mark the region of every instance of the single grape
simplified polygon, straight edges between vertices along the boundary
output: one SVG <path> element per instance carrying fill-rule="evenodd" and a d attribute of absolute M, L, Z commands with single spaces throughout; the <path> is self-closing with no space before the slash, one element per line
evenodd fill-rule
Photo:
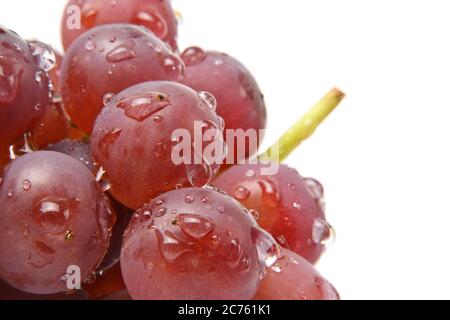
<path fill-rule="evenodd" d="M 244 65 L 234 58 L 226 54 L 212 51 L 205 51 L 197 47 L 192 47 L 185 50 L 181 56 L 186 65 L 185 75 L 183 83 L 198 91 L 206 91 L 212 93 L 217 101 L 217 113 L 225 120 L 225 128 L 234 130 L 241 129 L 245 131 L 249 130 L 253 130 L 257 139 L 253 145 L 242 139 L 243 143 L 236 137 L 233 139 L 226 139 L 232 163 L 227 164 L 238 163 L 239 160 L 246 159 L 256 153 L 264 135 L 259 135 L 259 130 L 265 129 L 267 120 L 266 109 L 263 96 L 259 87 L 256 81 L 250 72 Z"/>
<path fill-rule="evenodd" d="M 143 26 L 154 32 L 156 36 L 172 46 L 175 51 L 177 48 L 177 20 L 171 5 L 170 0 L 115 0 L 111 1 L 97 0 L 70 0 L 65 9 L 62 21 L 62 37 L 64 48 L 67 50 L 72 43 L 81 35 L 93 27 L 105 24 L 120 23 L 129 23 Z M 79 6 L 81 13 L 81 23 L 80 28 L 73 28 L 69 27 L 74 23 L 74 16 L 73 5 Z"/>
<path fill-rule="evenodd" d="M 327 242 L 333 237 L 333 228 L 326 222 L 323 205 L 323 188 L 316 180 L 302 178 L 297 171 L 281 163 L 278 172 L 274 175 L 263 175 L 263 164 L 249 165 L 233 166 L 218 177 L 213 184 L 227 192 L 249 209 L 258 213 L 258 222 L 261 227 L 273 235 L 282 246 L 299 254 L 314 264 L 320 257 Z"/>
<path fill-rule="evenodd" d="M 92 158 L 92 154 L 90 144 L 86 142 L 80 141 L 63 140 L 55 144 L 48 146 L 46 150 L 59 152 L 68 155 L 84 164 L 94 175 L 97 171 L 94 165 L 94 162 Z"/>
<path fill-rule="evenodd" d="M 93 283 L 84 285 L 83 290 L 87 292 L 90 300 L 99 300 L 107 297 L 115 293 L 124 291 L 126 288 L 122 276 L 120 265 L 121 264 L 117 263 L 109 270 L 105 271 L 98 275 Z"/>
<path fill-rule="evenodd" d="M 184 71 L 184 62 L 177 56 L 160 40 L 145 28 L 127 24 L 111 24 L 101 26 L 91 29 L 78 38 L 72 45 L 64 57 L 61 69 L 61 92 L 65 108 L 73 123 L 80 129 L 89 134 L 92 129 L 95 120 L 99 112 L 112 95 L 132 85 L 151 80 L 168 80 L 177 81 L 181 79 Z"/>
<path fill-rule="evenodd" d="M 0 144 L 4 145 L 8 145 L 25 133 L 36 123 L 45 116 L 50 99 L 49 82 L 46 71 L 52 68 L 48 65 L 44 65 L 45 57 L 39 54 L 37 47 L 38 41 L 32 45 L 21 38 L 15 33 L 5 28 L 0 27 L 0 140 Z"/>
<path fill-rule="evenodd" d="M 108 199 L 101 191 L 93 176 L 86 167 L 76 160 L 66 155 L 56 152 L 40 151 L 25 155 L 13 161 L 7 168 L 0 187 L 0 202 L 2 206 L 0 225 L 0 277 L 10 285 L 25 292 L 36 294 L 51 294 L 67 291 L 68 269 L 71 265 L 80 268 L 80 281 L 87 280 L 99 264 L 107 251 L 112 224 L 114 219 Z"/>
<path fill-rule="evenodd" d="M 254 300 L 340 300 L 339 294 L 333 286 L 316 271 L 313 265 L 297 254 L 284 248 L 282 255 L 272 267 L 268 268 L 265 276 L 262 280 L 259 288 Z"/>
<path fill-rule="evenodd" d="M 110 192 L 120 203 L 137 210 L 154 197 L 164 192 L 185 186 L 203 186 L 209 182 L 221 166 L 212 160 L 220 163 L 224 155 L 224 146 L 222 134 L 221 120 L 207 102 L 196 92 L 182 84 L 161 81 L 143 83 L 129 88 L 116 95 L 105 107 L 97 119 L 91 140 L 92 150 L 95 161 L 106 171 L 106 175 L 111 187 Z M 200 140 L 203 133 L 211 133 L 211 142 L 200 141 L 200 146 L 195 149 L 187 139 L 194 138 L 200 129 Z M 219 150 L 214 159 L 206 154 L 206 146 L 217 145 Z M 190 136 L 180 139 L 175 133 L 182 129 Z M 174 160 L 174 154 L 189 158 L 178 162 Z M 187 144 L 186 150 L 177 150 Z"/>
<path fill-rule="evenodd" d="M 257 226 L 256 222 L 247 210 L 231 197 L 210 188 L 188 188 L 169 192 L 155 199 L 148 205 L 137 211 L 125 235 L 122 249 L 121 260 L 122 272 L 126 286 L 134 300 L 162 300 L 251 299 L 257 290 L 264 267 L 275 262 L 279 252 L 277 244 L 273 238 Z"/>
<path fill-rule="evenodd" d="M 27 300 L 31 300 L 35 301 L 36 300 L 40 301 L 45 300 L 88 300 L 88 295 L 85 291 L 81 290 L 76 290 L 69 292 L 60 294 L 48 295 L 36 295 L 28 293 L 23 292 L 12 287 L 0 280 L 0 301 L 10 301 L 21 300 L 19 301 Z"/>

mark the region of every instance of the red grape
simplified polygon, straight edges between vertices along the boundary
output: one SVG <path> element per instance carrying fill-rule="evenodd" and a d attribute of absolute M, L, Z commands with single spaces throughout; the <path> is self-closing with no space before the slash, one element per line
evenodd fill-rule
<path fill-rule="evenodd" d="M 263 164 L 256 165 L 244 165 L 232 167 L 219 176 L 212 184 L 224 190 L 233 196 L 249 209 L 254 210 L 259 214 L 258 222 L 260 226 L 273 235 L 283 247 L 287 248 L 299 254 L 313 263 L 319 259 L 325 244 L 333 236 L 333 229 L 326 221 L 323 209 L 323 188 L 316 180 L 302 178 L 296 170 L 280 164 L 278 173 L 270 176 L 262 175 Z"/>
<path fill-rule="evenodd" d="M 93 162 L 91 148 L 89 143 L 81 141 L 64 140 L 52 145 L 48 146 L 46 150 L 59 152 L 68 155 L 84 164 L 92 173 L 96 174 L 96 170 Z"/>
<path fill-rule="evenodd" d="M 257 293 L 254 299 L 257 300 L 340 300 L 339 294 L 333 286 L 316 271 L 313 265 L 300 256 L 290 250 L 284 249 L 282 255 L 272 267 L 267 269 L 267 273 L 262 280 Z"/>
<path fill-rule="evenodd" d="M 151 30 L 159 38 L 171 45 L 175 51 L 177 48 L 177 20 L 171 5 L 170 0 L 115 0 L 111 1 L 97 0 L 70 0 L 66 6 L 62 22 L 62 37 L 64 48 L 67 50 L 72 43 L 82 34 L 93 27 L 105 24 L 120 23 L 129 23 L 143 26 Z M 69 7 L 77 4 L 81 10 L 81 28 L 69 28 L 68 24 L 71 24 L 71 16 L 73 12 Z"/>
<path fill-rule="evenodd" d="M 147 82 L 126 89 L 113 98 L 102 111 L 97 120 L 92 135 L 91 143 L 94 158 L 98 164 L 104 168 L 111 186 L 111 194 L 120 202 L 128 207 L 136 209 L 141 207 L 154 197 L 163 192 L 189 185 L 202 186 L 209 182 L 212 177 L 219 168 L 221 164 L 213 163 L 209 157 L 200 159 L 199 164 L 191 164 L 187 161 L 177 165 L 172 159 L 172 154 L 181 143 L 174 134 L 175 130 L 186 129 L 191 138 L 195 136 L 195 124 L 201 124 L 201 130 L 214 131 L 213 140 L 223 148 L 222 129 L 222 121 L 211 108 L 209 104 L 196 92 L 184 85 L 172 82 Z M 221 161 L 223 157 L 215 160 Z"/>
<path fill-rule="evenodd" d="M 182 57 L 186 65 L 185 76 L 183 83 L 196 90 L 209 92 L 213 94 L 217 101 L 217 112 L 225 121 L 225 128 L 234 130 L 241 129 L 245 131 L 251 129 L 256 130 L 256 134 L 259 135 L 259 130 L 266 128 L 266 109 L 263 97 L 256 81 L 248 69 L 234 58 L 226 54 L 212 51 L 204 51 L 197 47 L 192 47 L 185 50 Z M 263 137 L 261 134 L 258 139 L 258 144 L 251 145 L 247 142 L 244 149 L 242 146 L 238 148 L 239 140 L 236 138 L 232 140 L 226 139 L 230 153 L 234 151 L 234 157 L 229 157 L 235 164 L 240 160 L 247 159 L 256 152 Z"/>
<path fill-rule="evenodd" d="M 166 300 L 225 299 L 251 299 L 257 290 L 262 272 L 266 265 L 270 265 L 276 261 L 278 253 L 278 246 L 273 238 L 257 226 L 256 222 L 248 211 L 231 197 L 210 188 L 187 188 L 166 193 L 155 199 L 148 205 L 137 211 L 125 235 L 122 249 L 121 260 L 122 271 L 125 283 L 129 292 L 134 299 L 141 300 L 162 299 Z"/>
<path fill-rule="evenodd" d="M 69 266 L 79 266 L 82 281 L 89 277 L 101 261 L 109 245 L 110 232 L 114 218 L 107 198 L 101 191 L 93 176 L 86 167 L 76 160 L 66 155 L 57 152 L 39 151 L 21 157 L 13 161 L 6 169 L 0 189 L 0 202 L 2 206 L 0 225 L 0 278 L 19 290 L 36 294 L 49 294 L 67 291 L 67 285 L 64 281 Z"/>
<path fill-rule="evenodd" d="M 47 106 L 49 105 L 49 81 L 46 72 L 52 68 L 47 64 L 43 65 L 42 63 L 47 63 L 46 57 L 40 55 L 38 48 L 41 44 L 37 42 L 28 43 L 13 32 L 0 26 L 0 139 L 0 143 L 4 145 L 9 144 L 15 139 L 24 134 L 28 129 L 45 115 Z"/>
<path fill-rule="evenodd" d="M 151 80 L 168 80 L 177 81 L 181 79 L 184 71 L 184 63 L 165 44 L 146 29 L 135 25 L 119 24 L 112 24 L 97 27 L 88 31 L 77 39 L 70 48 L 64 57 L 61 69 L 61 92 L 65 109 L 75 125 L 86 133 L 90 133 L 99 112 L 112 93 L 116 93 L 132 85 Z"/>

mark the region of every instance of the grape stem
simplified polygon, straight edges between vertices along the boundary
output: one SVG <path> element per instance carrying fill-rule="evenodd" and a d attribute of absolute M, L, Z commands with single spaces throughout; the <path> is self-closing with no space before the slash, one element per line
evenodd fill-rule
<path fill-rule="evenodd" d="M 258 160 L 269 160 L 279 162 L 281 162 L 287 158 L 299 145 L 310 137 L 321 123 L 329 116 L 345 97 L 345 95 L 340 89 L 335 88 L 330 91 L 298 121 L 273 145 L 265 152 L 258 156 Z"/>

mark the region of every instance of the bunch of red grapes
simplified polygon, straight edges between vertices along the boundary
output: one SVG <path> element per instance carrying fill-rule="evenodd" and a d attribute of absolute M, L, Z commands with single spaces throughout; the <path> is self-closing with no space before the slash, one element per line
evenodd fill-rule
<path fill-rule="evenodd" d="M 228 54 L 192 47 L 179 54 L 177 43 L 177 19 L 169 0 L 71 0 L 67 5 L 62 22 L 63 57 L 43 42 L 24 40 L 12 30 L 0 26 L 0 299 L 193 299 L 272 300 L 339 299 L 338 291 L 313 268 L 333 235 L 333 231 L 324 214 L 323 187 L 317 180 L 302 177 L 296 170 L 281 164 L 276 174 L 264 175 L 261 170 L 267 163 L 260 162 L 244 163 L 257 155 L 260 139 L 256 145 L 247 144 L 239 151 L 237 143 L 225 135 L 226 130 L 260 130 L 266 127 L 266 107 L 258 84 L 245 66 Z M 212 140 L 223 150 L 233 153 L 231 164 L 223 165 L 193 151 L 194 164 L 173 162 L 171 155 L 181 140 L 172 133 L 180 128 L 193 135 L 199 122 L 203 131 L 213 131 Z M 78 28 L 70 27 L 77 12 L 81 15 Z"/>

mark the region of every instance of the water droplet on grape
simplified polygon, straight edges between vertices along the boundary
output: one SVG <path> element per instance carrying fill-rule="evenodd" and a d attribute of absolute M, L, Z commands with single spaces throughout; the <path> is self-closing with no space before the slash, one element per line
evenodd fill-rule
<path fill-rule="evenodd" d="M 181 56 L 187 67 L 188 66 L 193 66 L 199 64 L 205 60 L 206 56 L 206 55 L 205 51 L 198 47 L 190 47 L 183 52 Z"/>
<path fill-rule="evenodd" d="M 256 177 L 255 176 L 256 174 L 254 170 L 249 170 L 246 172 L 246 176 L 250 178 Z"/>
<path fill-rule="evenodd" d="M 136 53 L 130 48 L 124 45 L 115 48 L 110 52 L 107 55 L 106 60 L 111 63 L 116 63 L 132 59 L 136 57 Z"/>
<path fill-rule="evenodd" d="M 49 46 L 39 41 L 27 41 L 30 47 L 32 52 L 32 54 L 40 69 L 44 71 L 44 72 L 48 72 L 54 68 L 56 64 L 56 57 L 53 49 Z"/>
<path fill-rule="evenodd" d="M 219 213 L 224 213 L 225 212 L 225 208 L 223 206 L 219 206 L 217 209 Z"/>
<path fill-rule="evenodd" d="M 67 199 L 54 197 L 47 197 L 37 202 L 33 209 L 33 213 L 37 223 L 43 227 L 51 233 L 58 233 L 65 232 L 65 226 L 67 222 L 72 218 L 72 214 L 71 205 Z"/>
<path fill-rule="evenodd" d="M 304 181 L 306 185 L 308 190 L 313 198 L 317 200 L 319 200 L 323 198 L 324 196 L 324 191 L 323 187 L 317 180 L 310 178 L 305 178 Z"/>
<path fill-rule="evenodd" d="M 155 123 L 160 123 L 162 122 L 164 118 L 161 116 L 158 115 L 154 117 L 153 120 Z"/>
<path fill-rule="evenodd" d="M 163 207 L 160 208 L 159 208 L 155 211 L 155 215 L 156 217 L 160 217 L 164 216 L 167 212 L 167 208 Z"/>
<path fill-rule="evenodd" d="M 106 106 L 115 96 L 116 95 L 112 93 L 108 93 L 104 95 L 103 100 L 103 105 Z"/>
<path fill-rule="evenodd" d="M 65 236 L 64 237 L 66 241 L 72 241 L 74 237 L 74 235 L 72 231 L 71 230 L 67 230 L 65 233 Z"/>
<path fill-rule="evenodd" d="M 89 40 L 85 43 L 85 49 L 88 51 L 92 51 L 96 49 L 97 47 L 97 43 L 95 41 Z"/>
<path fill-rule="evenodd" d="M 292 206 L 297 210 L 299 210 L 299 212 L 302 208 L 301 204 L 298 202 L 293 202 Z"/>
<path fill-rule="evenodd" d="M 279 207 L 281 204 L 281 198 L 279 190 L 279 186 L 277 182 L 268 176 L 267 178 L 259 180 L 258 183 L 261 189 L 262 195 L 262 202 L 266 205 L 273 208 Z"/>
<path fill-rule="evenodd" d="M 185 66 L 182 60 L 178 57 L 174 55 L 170 55 L 172 56 L 165 58 L 163 62 L 168 80 L 174 81 L 175 82 L 179 82 L 183 80 L 184 76 L 184 72 Z"/>
<path fill-rule="evenodd" d="M 193 187 L 203 187 L 209 183 L 212 180 L 213 174 L 212 170 L 210 165 L 206 163 L 201 163 L 203 164 L 190 164 L 186 165 L 186 169 L 187 175 L 188 180 Z"/>
<path fill-rule="evenodd" d="M 156 229 L 156 232 L 160 251 L 165 259 L 169 262 L 173 262 L 174 261 L 183 254 L 190 251 L 184 244 L 171 233 L 169 231 L 165 231 L 161 232 L 161 231 Z"/>
<path fill-rule="evenodd" d="M 176 225 L 179 226 L 182 231 L 187 235 L 195 239 L 202 239 L 214 231 L 215 227 L 214 223 L 209 219 L 205 217 L 198 215 L 184 214 L 180 214 L 176 219 Z"/>
<path fill-rule="evenodd" d="M 126 115 L 130 118 L 135 120 L 139 122 L 143 121 L 152 115 L 162 110 L 170 105 L 169 97 L 165 94 L 157 92 L 144 92 L 131 96 L 121 99 L 117 105 L 118 108 L 124 109 Z"/>
<path fill-rule="evenodd" d="M 10 199 L 13 195 L 13 190 L 11 189 L 9 189 L 7 193 L 7 195 Z"/>
<path fill-rule="evenodd" d="M 46 73 L 43 71 L 37 71 L 35 74 L 35 81 L 40 85 L 42 85 L 44 80 L 45 78 L 46 80 Z"/>
<path fill-rule="evenodd" d="M 275 264 L 271 267 L 272 271 L 274 271 L 276 273 L 281 273 L 282 271 L 282 269 L 280 265 L 276 263 L 277 264 Z"/>
<path fill-rule="evenodd" d="M 313 225 L 312 235 L 312 239 L 314 243 L 327 246 L 331 245 L 334 242 L 335 238 L 335 232 L 332 226 L 327 222 L 320 218 L 316 218 Z"/>
<path fill-rule="evenodd" d="M 253 210 L 249 210 L 249 213 L 254 217 L 256 221 L 258 221 L 260 216 L 258 211 L 251 209 Z"/>
<path fill-rule="evenodd" d="M 234 197 L 238 200 L 243 201 L 247 200 L 250 196 L 251 195 L 250 191 L 246 188 L 242 186 L 238 186 L 235 191 L 234 193 Z"/>
<path fill-rule="evenodd" d="M 30 180 L 24 180 L 23 183 L 23 190 L 26 191 L 30 190 L 31 188 L 31 184 Z"/>
<path fill-rule="evenodd" d="M 186 203 L 188 204 L 192 204 L 194 201 L 194 196 L 190 195 L 186 195 L 185 200 Z"/>
<path fill-rule="evenodd" d="M 217 105 L 217 101 L 215 97 L 210 93 L 205 91 L 200 91 L 198 94 L 207 105 L 209 107 L 213 110 L 216 111 Z"/>
<path fill-rule="evenodd" d="M 281 255 L 281 251 L 279 246 L 270 234 L 258 227 L 253 227 L 251 233 L 252 239 L 257 249 L 259 259 L 261 264 L 266 267 L 270 267 L 279 259 Z"/>
<path fill-rule="evenodd" d="M 202 203 L 208 203 L 208 198 L 206 197 L 202 197 L 201 200 Z"/>

